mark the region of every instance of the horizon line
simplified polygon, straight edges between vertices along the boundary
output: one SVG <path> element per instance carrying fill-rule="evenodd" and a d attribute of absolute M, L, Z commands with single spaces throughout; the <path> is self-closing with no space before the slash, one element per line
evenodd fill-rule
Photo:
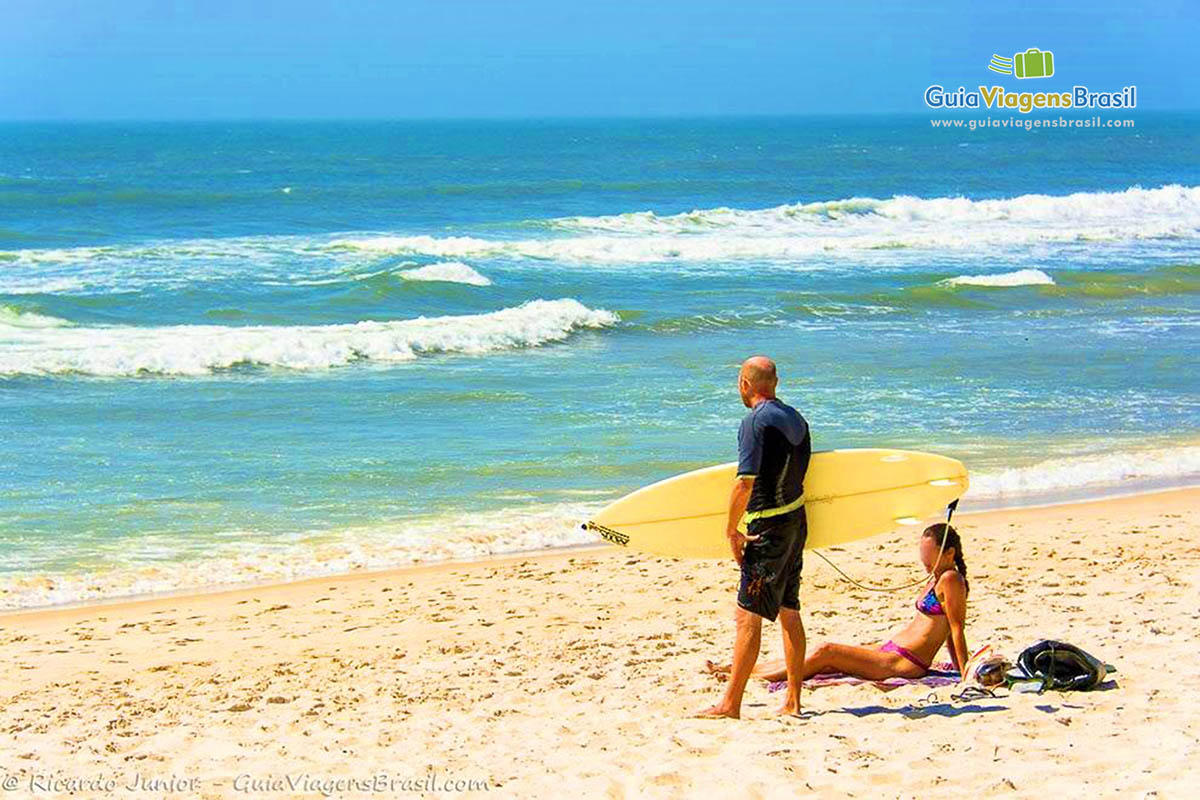
<path fill-rule="evenodd" d="M 878 117 L 920 117 L 991 116 L 996 110 L 979 111 L 926 109 L 914 111 L 751 112 L 743 113 L 616 114 L 534 115 L 390 116 L 219 116 L 139 117 L 0 117 L 0 124 L 95 123 L 237 123 L 392 122 L 573 122 L 596 121 L 686 121 L 747 119 L 824 119 Z M 1171 108 L 1125 109 L 1129 117 L 1138 114 L 1181 114 L 1200 113 L 1199 108 Z M 1055 109 L 1055 113 L 1073 116 L 1096 116 L 1095 110 Z M 1009 109 L 1003 109 L 1007 116 L 1029 117 Z"/>

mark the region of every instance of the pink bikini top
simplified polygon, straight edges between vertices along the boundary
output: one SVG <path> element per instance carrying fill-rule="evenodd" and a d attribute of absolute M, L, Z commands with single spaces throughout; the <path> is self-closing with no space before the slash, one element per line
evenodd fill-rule
<path fill-rule="evenodd" d="M 935 585 L 931 585 L 927 593 L 915 603 L 916 609 L 922 613 L 931 616 L 944 616 L 946 613 L 936 595 L 935 589 Z"/>

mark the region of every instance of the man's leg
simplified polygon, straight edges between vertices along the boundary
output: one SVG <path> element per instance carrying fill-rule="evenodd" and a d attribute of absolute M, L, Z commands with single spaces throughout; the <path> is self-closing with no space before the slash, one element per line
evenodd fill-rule
<path fill-rule="evenodd" d="M 702 712 L 697 716 L 739 718 L 744 690 L 758 657 L 761 644 L 761 627 L 762 617 L 738 606 L 736 617 L 736 635 L 730 676 L 724 696 L 720 703 Z"/>
<path fill-rule="evenodd" d="M 783 591 L 779 617 L 782 632 L 788 687 L 787 696 L 777 713 L 789 715 L 799 714 L 806 649 L 806 638 L 799 610 L 800 606 L 799 595 L 803 562 L 803 550 L 807 536 L 805 512 L 802 508 L 796 520 L 787 528 L 791 534 L 789 552 L 785 569 L 787 576 Z"/>
<path fill-rule="evenodd" d="M 787 696 L 778 714 L 799 714 L 801 705 L 800 698 L 805 659 L 806 641 L 803 625 L 798 609 L 781 607 L 779 618 L 782 631 L 788 686 Z"/>

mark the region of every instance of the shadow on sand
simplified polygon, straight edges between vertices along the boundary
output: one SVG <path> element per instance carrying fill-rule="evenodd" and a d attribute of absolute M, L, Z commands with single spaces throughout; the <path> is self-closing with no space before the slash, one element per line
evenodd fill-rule
<path fill-rule="evenodd" d="M 933 716 L 952 718 L 968 714 L 990 713 L 1008 710 L 1007 706 L 970 704 L 960 705 L 945 702 L 925 705 L 908 705 L 900 707 L 891 707 L 876 705 L 827 710 L 824 714 L 847 714 L 858 717 L 866 717 L 876 715 L 898 715 L 910 719 L 921 719 Z"/>

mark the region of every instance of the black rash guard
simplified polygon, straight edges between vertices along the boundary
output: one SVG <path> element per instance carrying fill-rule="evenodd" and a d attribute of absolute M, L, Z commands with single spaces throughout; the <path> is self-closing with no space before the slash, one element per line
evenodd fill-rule
<path fill-rule="evenodd" d="M 743 419 L 738 436 L 739 451 L 738 476 L 755 478 L 747 509 L 752 516 L 771 516 L 768 512 L 785 508 L 799 502 L 803 493 L 803 483 L 811 455 L 811 441 L 807 422 L 797 410 L 776 398 L 758 403 Z"/>

